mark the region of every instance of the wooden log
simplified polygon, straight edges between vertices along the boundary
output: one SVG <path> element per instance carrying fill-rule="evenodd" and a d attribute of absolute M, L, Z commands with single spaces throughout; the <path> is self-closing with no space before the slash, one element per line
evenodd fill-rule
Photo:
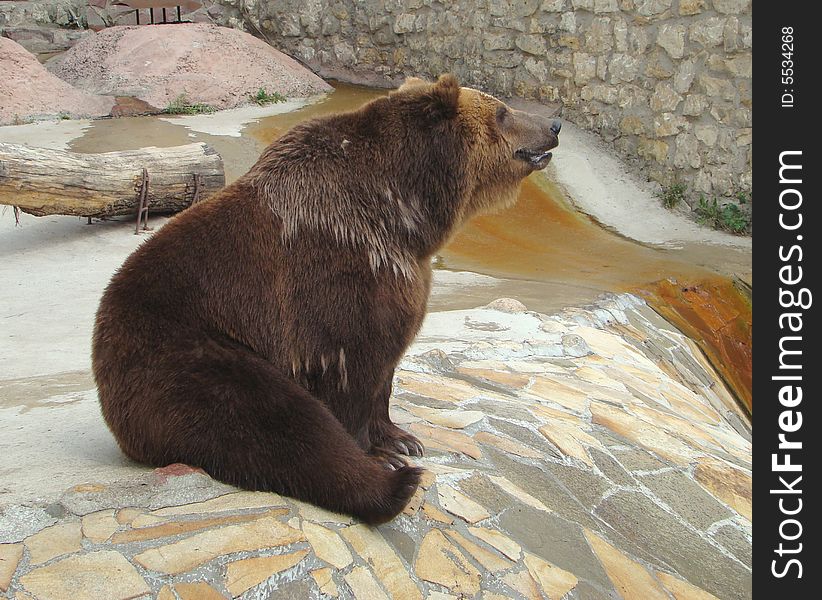
<path fill-rule="evenodd" d="M 182 146 L 163 148 L 150 147 L 131 151 L 85 154 L 19 145 L 0 143 L 0 204 L 15 206 L 32 215 L 40 216 L 56 214 L 94 217 L 135 214 L 140 201 L 144 168 L 148 174 L 147 200 L 151 211 L 169 213 L 181 211 L 191 205 L 197 191 L 197 201 L 202 200 L 225 186 L 225 178 L 222 158 L 213 148 L 204 143 L 195 143 Z"/>

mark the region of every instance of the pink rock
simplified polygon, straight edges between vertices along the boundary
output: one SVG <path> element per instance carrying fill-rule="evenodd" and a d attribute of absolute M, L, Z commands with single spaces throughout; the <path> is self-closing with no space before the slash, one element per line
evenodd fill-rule
<path fill-rule="evenodd" d="M 196 473 L 205 474 L 204 470 L 200 468 L 196 468 L 182 463 L 173 463 L 165 467 L 154 469 L 153 474 L 155 479 L 158 484 L 165 483 L 169 478 L 192 474 Z"/>

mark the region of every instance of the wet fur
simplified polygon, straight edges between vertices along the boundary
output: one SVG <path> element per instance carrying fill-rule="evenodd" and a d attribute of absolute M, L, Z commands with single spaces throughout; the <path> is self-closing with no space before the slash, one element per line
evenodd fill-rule
<path fill-rule="evenodd" d="M 420 470 L 400 462 L 395 455 L 417 453 L 418 441 L 389 422 L 388 405 L 394 369 L 421 325 L 430 288 L 432 256 L 467 217 L 514 193 L 525 172 L 507 173 L 498 154 L 512 149 L 487 137 L 486 109 L 477 108 L 469 123 L 461 116 L 465 100 L 455 79 L 446 76 L 437 84 L 412 83 L 351 113 L 317 119 L 297 126 L 275 141 L 248 173 L 214 197 L 181 213 L 135 251 L 111 280 L 99 307 L 93 342 L 93 367 L 104 417 L 126 455 L 151 466 L 182 462 L 201 467 L 215 478 L 247 489 L 276 491 L 376 524 L 390 519 L 403 509 L 418 485 Z"/>

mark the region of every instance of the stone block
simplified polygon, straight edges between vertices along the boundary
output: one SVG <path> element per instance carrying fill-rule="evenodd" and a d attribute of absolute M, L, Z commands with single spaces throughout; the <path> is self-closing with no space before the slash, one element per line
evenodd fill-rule
<path fill-rule="evenodd" d="M 710 17 L 691 23 L 688 29 L 689 40 L 707 48 L 718 46 L 723 43 L 726 24 L 726 19 L 718 17 Z"/>
<path fill-rule="evenodd" d="M 751 0 L 713 0 L 714 9 L 719 13 L 732 15 L 745 14 L 749 14 L 750 10 Z"/>
<path fill-rule="evenodd" d="M 657 43 L 660 47 L 664 48 L 671 58 L 676 59 L 683 58 L 685 51 L 685 43 L 686 27 L 683 25 L 676 25 L 667 23 L 660 26 L 657 35 Z"/>

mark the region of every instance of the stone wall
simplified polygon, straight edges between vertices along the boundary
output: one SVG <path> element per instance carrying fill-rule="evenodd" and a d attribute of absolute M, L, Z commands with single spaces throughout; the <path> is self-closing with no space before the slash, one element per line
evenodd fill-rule
<path fill-rule="evenodd" d="M 563 104 L 563 114 L 578 125 L 601 134 L 623 158 L 633 161 L 648 176 L 666 186 L 678 180 L 696 194 L 727 195 L 751 191 L 751 45 L 751 0 L 466 0 L 454 2 L 423 0 L 217 0 L 223 7 L 212 7 L 208 14 L 227 25 L 245 24 L 246 28 L 324 75 L 375 85 L 393 85 L 409 75 L 434 77 L 443 72 L 454 72 L 465 85 L 475 86 L 495 94 Z"/>

